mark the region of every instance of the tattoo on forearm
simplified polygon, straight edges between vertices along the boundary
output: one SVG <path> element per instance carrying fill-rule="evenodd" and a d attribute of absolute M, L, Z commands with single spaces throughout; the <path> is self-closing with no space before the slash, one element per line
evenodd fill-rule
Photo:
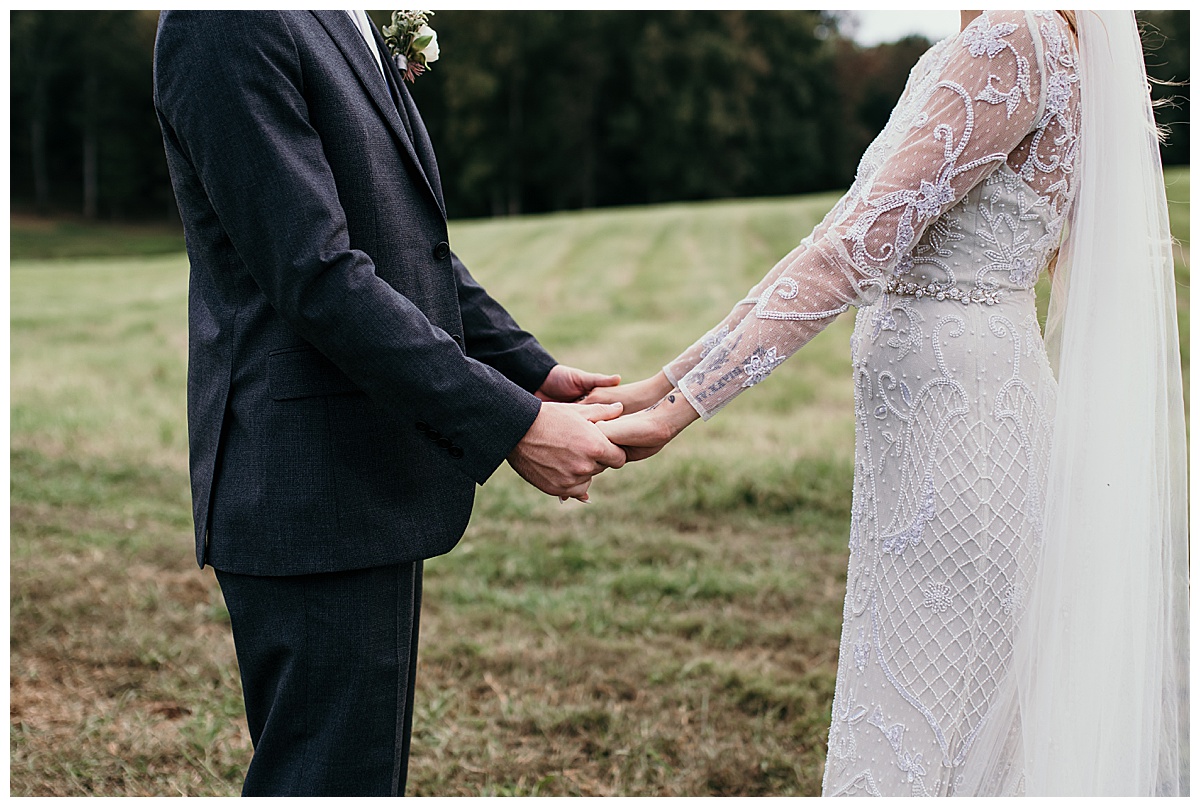
<path fill-rule="evenodd" d="M 661 406 L 665 401 L 672 404 L 676 402 L 675 392 L 673 391 L 662 399 L 661 399 L 653 405 L 649 407 L 646 411 L 653 411 Z"/>

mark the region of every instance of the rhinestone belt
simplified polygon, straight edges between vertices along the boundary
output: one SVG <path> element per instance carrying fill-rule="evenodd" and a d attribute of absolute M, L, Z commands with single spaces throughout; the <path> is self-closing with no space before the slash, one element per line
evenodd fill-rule
<path fill-rule="evenodd" d="M 886 293 L 920 298 L 925 297 L 940 301 L 949 300 L 957 301 L 967 305 L 974 303 L 994 305 L 999 301 L 1002 293 L 998 290 L 975 287 L 968 292 L 956 287 L 942 287 L 932 284 L 923 286 L 913 282 L 907 281 L 890 274 L 886 279 L 884 289 Z"/>

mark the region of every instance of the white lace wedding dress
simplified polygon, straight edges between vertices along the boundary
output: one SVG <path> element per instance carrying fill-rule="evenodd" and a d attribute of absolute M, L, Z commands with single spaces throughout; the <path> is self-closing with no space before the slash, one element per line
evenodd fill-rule
<path fill-rule="evenodd" d="M 1035 313 L 1034 285 L 1057 251 L 1075 190 L 1071 174 L 1080 132 L 1075 42 L 1065 21 L 1055 12 L 985 13 L 958 35 L 934 45 L 917 64 L 885 129 L 865 152 L 853 186 L 807 240 L 782 260 L 716 328 L 664 369 L 705 420 L 768 373 L 852 304 L 858 307 L 852 350 L 855 388 L 856 454 L 847 592 L 824 784 L 826 795 L 954 795 L 993 793 L 996 757 L 1019 760 L 1016 749 L 980 748 L 973 744 L 988 719 L 997 720 L 991 696 L 1009 668 L 1014 632 L 1039 550 L 1056 386 Z"/>

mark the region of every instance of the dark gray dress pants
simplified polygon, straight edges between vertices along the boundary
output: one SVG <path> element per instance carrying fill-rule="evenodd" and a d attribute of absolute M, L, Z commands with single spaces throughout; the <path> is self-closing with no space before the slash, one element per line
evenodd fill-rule
<path fill-rule="evenodd" d="M 412 722 L 423 563 L 419 562 L 342 572 L 282 577 L 261 577 L 216 572 L 231 618 L 254 754 L 241 794 L 246 795 L 404 795 Z"/>

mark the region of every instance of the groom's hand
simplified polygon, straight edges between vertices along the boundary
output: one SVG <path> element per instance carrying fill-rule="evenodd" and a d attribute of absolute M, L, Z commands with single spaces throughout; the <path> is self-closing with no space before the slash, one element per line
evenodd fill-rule
<path fill-rule="evenodd" d="M 620 375 L 602 375 L 559 364 L 553 367 L 540 388 L 534 394 L 543 401 L 571 403 L 579 401 L 598 387 L 617 386 L 620 382 Z"/>
<path fill-rule="evenodd" d="M 600 421 L 610 420 L 621 415 L 621 404 L 597 405 L 579 405 L 548 402 L 543 404 L 532 426 L 506 459 L 514 470 L 529 483 L 546 493 L 561 497 L 587 498 L 587 490 L 593 477 L 607 468 L 620 468 L 626 461 L 625 452 L 607 440 L 595 424 Z"/>

